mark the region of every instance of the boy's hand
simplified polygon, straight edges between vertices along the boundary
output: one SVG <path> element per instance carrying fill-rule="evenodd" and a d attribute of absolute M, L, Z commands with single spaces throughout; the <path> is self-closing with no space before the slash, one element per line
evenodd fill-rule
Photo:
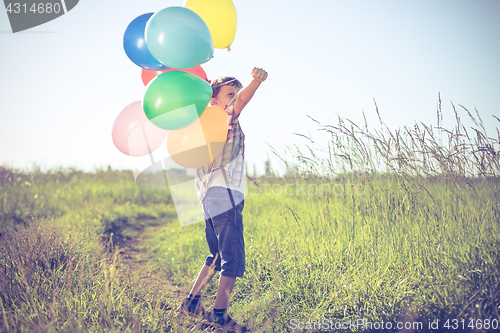
<path fill-rule="evenodd" d="M 266 80 L 268 76 L 268 73 L 264 70 L 260 68 L 256 68 L 254 67 L 252 71 L 252 77 L 256 80 L 260 82 L 262 82 Z"/>

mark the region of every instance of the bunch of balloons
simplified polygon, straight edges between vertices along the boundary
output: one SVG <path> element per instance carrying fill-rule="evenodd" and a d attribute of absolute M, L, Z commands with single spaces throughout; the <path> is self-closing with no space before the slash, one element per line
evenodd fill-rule
<path fill-rule="evenodd" d="M 235 37 L 236 27 L 236 11 L 232 0 L 187 0 L 184 7 L 172 6 L 153 13 L 148 13 L 138 16 L 130 22 L 124 32 L 123 45 L 125 52 L 131 61 L 141 68 L 141 77 L 146 89 L 143 100 L 133 102 L 123 109 L 114 122 L 112 130 L 112 138 L 115 145 L 121 152 L 130 156 L 143 156 L 149 154 L 160 146 L 167 137 L 167 150 L 173 160 L 180 165 L 187 168 L 199 168 L 212 162 L 221 152 L 226 139 L 228 130 L 227 113 L 221 107 L 207 107 L 212 95 L 212 89 L 201 65 L 213 57 L 214 48 L 229 48 Z"/>

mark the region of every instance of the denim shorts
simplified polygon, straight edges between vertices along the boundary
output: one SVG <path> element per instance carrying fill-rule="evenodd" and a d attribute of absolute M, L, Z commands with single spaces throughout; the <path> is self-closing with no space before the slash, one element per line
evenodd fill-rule
<path fill-rule="evenodd" d="M 206 239 L 211 253 L 206 259 L 205 265 L 211 266 L 215 259 L 215 270 L 220 271 L 222 276 L 229 276 L 242 277 L 245 269 L 245 254 L 243 232 L 243 225 L 242 212 L 244 205 L 244 194 L 238 191 L 229 189 L 222 187 L 216 186 L 208 189 L 203 201 L 203 212 L 205 216 L 205 227 Z"/>

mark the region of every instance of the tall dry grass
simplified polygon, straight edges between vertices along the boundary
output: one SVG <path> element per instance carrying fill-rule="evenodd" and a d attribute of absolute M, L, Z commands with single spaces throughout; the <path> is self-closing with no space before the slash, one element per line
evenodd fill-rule
<path fill-rule="evenodd" d="M 272 153 L 288 167 L 297 170 L 298 174 L 308 178 L 322 176 L 334 178 L 338 175 L 360 171 L 372 174 L 391 174 L 402 178 L 409 177 L 429 180 L 435 177 L 441 177 L 450 182 L 461 181 L 469 182 L 474 179 L 494 178 L 500 176 L 500 133 L 497 126 L 495 138 L 488 136 L 479 112 L 475 109 L 476 117 L 465 106 L 459 105 L 460 109 L 465 112 L 474 124 L 468 130 L 462 122 L 455 105 L 451 102 L 456 124 L 451 130 L 442 127 L 443 117 L 441 96 L 439 96 L 437 112 L 437 127 L 416 122 L 413 127 L 405 126 L 395 130 L 389 129 L 382 120 L 375 100 L 375 109 L 380 122 L 380 129 L 370 128 L 367 122 L 360 126 L 347 119 L 339 118 L 337 125 L 323 125 L 311 117 L 307 116 L 319 125 L 319 130 L 329 133 L 331 138 L 328 142 L 327 158 L 323 158 L 315 154 L 314 141 L 303 134 L 295 134 L 308 140 L 306 145 L 309 156 L 294 143 L 294 149 L 286 147 L 292 154 L 292 163 L 286 160 L 271 146 Z M 500 121 L 498 117 L 492 115 L 493 121 Z"/>

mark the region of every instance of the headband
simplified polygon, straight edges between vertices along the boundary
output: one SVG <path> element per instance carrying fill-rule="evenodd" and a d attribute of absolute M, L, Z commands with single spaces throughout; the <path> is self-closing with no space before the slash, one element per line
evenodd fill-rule
<path fill-rule="evenodd" d="M 211 87 L 213 88 L 225 85 L 234 81 L 237 81 L 236 77 L 235 79 L 230 80 L 225 82 L 216 84 Z"/>

